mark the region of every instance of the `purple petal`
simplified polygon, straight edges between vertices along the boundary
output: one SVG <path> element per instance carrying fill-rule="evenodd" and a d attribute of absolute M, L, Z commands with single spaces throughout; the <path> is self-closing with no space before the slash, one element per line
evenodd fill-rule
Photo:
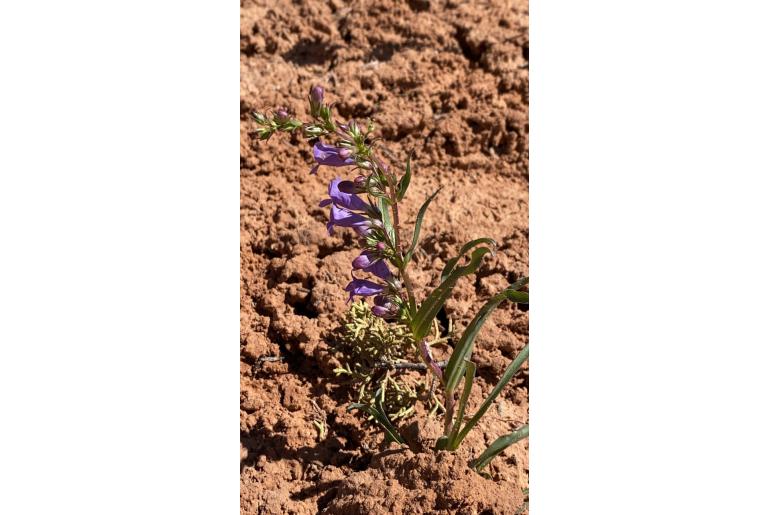
<path fill-rule="evenodd" d="M 330 217 L 327 227 L 330 235 L 333 234 L 333 226 L 348 227 L 355 227 L 359 225 L 368 225 L 369 222 L 366 218 L 359 214 L 351 212 L 345 209 L 332 204 L 331 206 Z"/>
<path fill-rule="evenodd" d="M 355 211 L 367 211 L 369 207 L 367 203 L 354 194 L 342 192 L 339 188 L 340 183 L 343 182 L 340 178 L 335 178 L 330 182 L 328 192 L 330 197 L 334 203 L 340 207 Z"/>
<path fill-rule="evenodd" d="M 389 269 L 384 260 L 381 259 L 374 262 L 373 264 L 366 268 L 364 270 L 375 275 L 380 278 L 384 280 L 390 279 L 392 274 Z"/>
<path fill-rule="evenodd" d="M 352 265 L 353 269 L 365 269 L 373 265 L 377 259 L 371 251 L 364 251 L 363 253 L 353 260 Z"/>
<path fill-rule="evenodd" d="M 314 158 L 319 165 L 333 166 L 335 167 L 353 165 L 355 164 L 355 160 L 349 156 L 344 157 L 340 154 L 341 148 L 323 144 L 319 141 L 314 145 L 313 152 Z"/>
<path fill-rule="evenodd" d="M 376 305 L 371 308 L 372 313 L 376 316 L 380 317 L 381 318 L 385 318 L 391 315 L 391 313 L 389 309 L 385 307 Z"/>
<path fill-rule="evenodd" d="M 316 164 L 312 166 L 310 170 L 310 174 L 315 175 L 316 175 L 320 165 L 318 164 Z"/>
<path fill-rule="evenodd" d="M 353 229 L 359 236 L 364 237 L 368 236 L 372 231 L 371 225 L 368 222 L 364 224 L 355 225 L 354 224 Z"/>
<path fill-rule="evenodd" d="M 354 279 L 343 289 L 350 294 L 348 302 L 353 301 L 354 295 L 365 296 L 370 296 L 379 294 L 384 290 L 385 286 L 367 280 L 359 279 Z"/>
<path fill-rule="evenodd" d="M 379 295 L 374 298 L 374 305 L 371 309 L 373 314 L 382 318 L 390 318 L 398 315 L 399 309 L 395 303 L 388 297 Z"/>
<path fill-rule="evenodd" d="M 358 186 L 352 181 L 341 181 L 338 185 L 338 190 L 343 193 L 350 194 L 354 194 L 359 192 Z"/>

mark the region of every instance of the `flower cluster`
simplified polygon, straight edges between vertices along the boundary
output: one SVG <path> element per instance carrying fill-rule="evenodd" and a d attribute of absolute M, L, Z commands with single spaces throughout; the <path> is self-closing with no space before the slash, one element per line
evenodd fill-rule
<path fill-rule="evenodd" d="M 324 89 L 314 85 L 309 94 L 310 111 L 314 122 L 304 124 L 292 119 L 284 109 L 277 109 L 271 121 L 262 114 L 255 117 L 266 140 L 276 130 L 293 130 L 301 126 L 307 138 L 316 139 L 312 151 L 314 162 L 309 172 L 315 176 L 322 166 L 337 168 L 350 167 L 358 171 L 353 180 L 344 180 L 339 177 L 332 179 L 328 187 L 328 198 L 322 200 L 319 205 L 330 208 L 327 229 L 330 235 L 334 233 L 335 227 L 350 228 L 357 234 L 362 250 L 361 254 L 352 262 L 351 280 L 344 290 L 349 293 L 348 303 L 356 296 L 374 297 L 373 314 L 383 318 L 395 318 L 399 316 L 403 302 L 401 295 L 402 283 L 398 273 L 394 274 L 388 264 L 390 257 L 397 251 L 383 220 L 383 213 L 377 201 L 386 189 L 385 185 L 387 166 L 372 156 L 370 134 L 373 128 L 370 122 L 367 131 L 363 132 L 355 120 L 340 125 L 332 118 L 330 106 L 324 104 Z M 336 144 L 328 144 L 325 140 L 336 139 Z"/>

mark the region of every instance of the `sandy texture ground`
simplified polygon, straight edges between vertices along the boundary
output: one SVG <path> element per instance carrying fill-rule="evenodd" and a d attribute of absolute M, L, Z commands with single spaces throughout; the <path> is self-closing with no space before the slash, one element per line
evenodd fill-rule
<path fill-rule="evenodd" d="M 399 424 L 410 449 L 385 445 L 381 432 L 345 409 L 354 396 L 331 372 L 337 363 L 329 351 L 330 342 L 346 311 L 344 291 L 357 247 L 349 231 L 325 232 L 327 210 L 317 207 L 330 179 L 346 170 L 323 168 L 317 177 L 309 175 L 311 145 L 299 136 L 278 135 L 265 143 L 257 142 L 249 112 L 284 105 L 305 120 L 307 90 L 316 82 L 326 87 L 328 100 L 335 101 L 340 118 L 374 119 L 392 164 L 402 166 L 409 151 L 415 151 L 413 179 L 403 212 L 410 221 L 426 196 L 443 185 L 426 218 L 413 278 L 416 284 L 435 286 L 443 263 L 467 240 L 489 235 L 500 243 L 499 253 L 482 266 L 479 275 L 461 280 L 445 310 L 461 331 L 487 297 L 528 272 L 528 6 L 526 0 L 476 2 L 415 0 L 241 1 L 241 425 L 242 513 L 296 514 L 461 513 L 525 513 L 523 489 L 528 485 L 527 440 L 514 445 L 490 465 L 491 480 L 481 477 L 466 466 L 488 443 L 528 421 L 528 371 L 526 364 L 457 453 L 430 452 L 430 445 L 441 432 L 441 419 L 415 416 Z M 512 358 L 528 342 L 528 312 L 507 304 L 495 312 L 480 335 L 473 357 L 480 377 L 473 389 L 469 411 L 478 406 Z M 322 439 L 313 421 L 322 421 L 327 430 Z M 281 361 L 264 361 L 264 357 L 280 357 Z"/>

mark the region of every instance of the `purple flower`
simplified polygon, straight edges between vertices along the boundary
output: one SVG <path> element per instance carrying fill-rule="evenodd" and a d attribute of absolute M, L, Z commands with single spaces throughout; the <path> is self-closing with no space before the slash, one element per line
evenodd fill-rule
<path fill-rule="evenodd" d="M 363 176 L 358 176 L 352 181 L 343 181 L 339 183 L 339 190 L 345 193 L 353 194 L 366 192 L 366 186 L 367 178 Z"/>
<path fill-rule="evenodd" d="M 354 211 L 370 211 L 371 209 L 369 205 L 353 193 L 348 193 L 341 191 L 340 186 L 344 182 L 339 178 L 335 178 L 329 183 L 328 193 L 330 198 L 322 200 L 319 206 L 324 207 L 332 203 L 339 207 Z"/>
<path fill-rule="evenodd" d="M 385 288 L 385 286 L 363 279 L 354 279 L 343 289 L 351 294 L 347 302 L 353 301 L 354 295 L 367 296 L 377 295 L 383 292 Z"/>
<path fill-rule="evenodd" d="M 320 165 L 331 166 L 336 167 L 354 165 L 356 164 L 355 159 L 352 158 L 350 149 L 327 145 L 319 141 L 314 145 L 313 154 L 315 160 L 317 164 L 311 168 L 311 174 L 316 174 Z"/>
<path fill-rule="evenodd" d="M 352 211 L 361 211 L 368 212 L 372 210 L 371 206 L 354 194 L 346 193 L 339 190 L 339 184 L 342 182 L 340 178 L 335 178 L 330 182 L 328 190 L 329 198 L 322 200 L 319 204 L 320 207 L 331 205 L 330 219 L 327 227 L 329 234 L 333 234 L 333 226 L 348 227 L 352 227 L 360 235 L 365 236 L 371 229 L 372 221 L 368 218 L 358 213 Z"/>
<path fill-rule="evenodd" d="M 354 270 L 362 270 L 371 273 L 384 280 L 391 279 L 392 275 L 387 265 L 384 260 L 372 251 L 366 250 L 351 263 Z"/>
<path fill-rule="evenodd" d="M 333 235 L 333 226 L 346 227 L 352 227 L 361 235 L 360 231 L 365 229 L 367 233 L 371 222 L 363 216 L 332 204 L 331 209 L 329 222 L 327 224 L 327 229 L 330 235 Z"/>
<path fill-rule="evenodd" d="M 374 305 L 371 310 L 374 315 L 383 318 L 391 318 L 397 316 L 399 312 L 398 306 L 387 297 L 382 295 L 374 297 Z"/>
<path fill-rule="evenodd" d="M 378 260 L 364 270 L 375 275 L 381 279 L 386 280 L 391 279 L 392 275 L 384 260 Z"/>
<path fill-rule="evenodd" d="M 367 250 L 353 260 L 352 264 L 353 270 L 360 269 L 365 269 L 372 266 L 376 262 L 380 260 L 380 259 L 373 251 Z"/>

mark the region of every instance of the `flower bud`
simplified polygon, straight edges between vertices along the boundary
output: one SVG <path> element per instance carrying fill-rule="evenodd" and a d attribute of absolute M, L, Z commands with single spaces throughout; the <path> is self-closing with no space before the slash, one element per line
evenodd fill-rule
<path fill-rule="evenodd" d="M 397 316 L 400 310 L 398 305 L 390 298 L 386 296 L 379 295 L 374 298 L 374 306 L 370 309 L 374 315 L 383 318 L 393 318 Z"/>
<path fill-rule="evenodd" d="M 324 90 L 321 86 L 317 85 L 311 88 L 310 93 L 310 109 L 312 117 L 318 117 L 321 113 L 322 108 L 323 104 L 324 94 Z"/>
<path fill-rule="evenodd" d="M 324 95 L 324 91 L 323 87 L 317 85 L 312 87 L 310 93 L 311 97 L 311 101 L 320 105 L 323 101 Z"/>
<path fill-rule="evenodd" d="M 280 107 L 275 111 L 274 116 L 274 121 L 279 124 L 283 124 L 290 120 L 289 113 L 284 107 Z"/>
<path fill-rule="evenodd" d="M 382 251 L 386 250 L 386 246 L 384 242 L 378 242 L 376 245 L 377 250 Z"/>

